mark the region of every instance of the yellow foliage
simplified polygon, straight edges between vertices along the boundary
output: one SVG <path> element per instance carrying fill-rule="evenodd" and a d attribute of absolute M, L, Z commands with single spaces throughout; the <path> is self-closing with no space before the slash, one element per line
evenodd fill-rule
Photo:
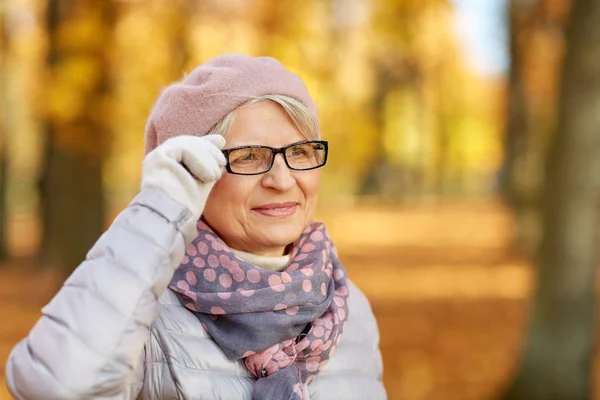
<path fill-rule="evenodd" d="M 70 57 L 56 65 L 52 71 L 48 82 L 47 93 L 47 106 L 48 116 L 59 123 L 67 123 L 74 120 L 85 113 L 86 103 L 85 99 L 89 97 L 94 91 L 103 72 L 102 67 L 95 58 L 83 56 Z"/>
<path fill-rule="evenodd" d="M 34 104 L 61 129 L 56 139 L 78 151 L 90 151 L 85 134 L 86 121 L 105 127 L 110 134 L 110 153 L 104 163 L 104 181 L 111 202 L 122 206 L 137 192 L 143 149 L 143 133 L 147 117 L 161 89 L 209 58 L 228 52 L 274 56 L 303 78 L 319 107 L 322 134 L 331 144 L 331 156 L 324 174 L 329 185 L 341 194 L 352 195 L 372 168 L 381 145 L 388 163 L 418 172 L 422 180 L 414 190 L 434 188 L 440 179 L 467 179 L 471 176 L 492 175 L 497 171 L 502 156 L 501 115 L 497 110 L 502 94 L 495 83 L 482 81 L 466 69 L 454 35 L 454 12 L 446 1 L 395 0 L 338 2 L 258 0 L 254 2 L 201 2 L 149 0 L 119 4 L 116 22 L 113 27 L 101 18 L 100 8 L 78 5 L 71 18 L 60 25 L 50 47 L 64 55 L 40 77 L 44 95 Z M 101 94 L 97 86 L 108 74 L 108 92 Z M 40 53 L 45 47 L 27 45 Z"/>
<path fill-rule="evenodd" d="M 56 36 L 57 46 L 58 51 L 67 51 L 85 53 L 96 53 L 104 49 L 107 44 L 107 36 L 109 32 L 106 28 L 106 23 L 101 19 L 101 15 L 89 11 L 94 10 L 86 10 L 88 13 L 83 13 L 77 18 L 70 19 L 61 24 L 58 28 Z"/>

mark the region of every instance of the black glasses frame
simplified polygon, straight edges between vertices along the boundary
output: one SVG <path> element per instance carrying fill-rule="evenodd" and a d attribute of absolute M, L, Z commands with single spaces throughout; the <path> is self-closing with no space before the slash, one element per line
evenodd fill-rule
<path fill-rule="evenodd" d="M 269 146 L 259 145 L 240 146 L 222 150 L 222 152 L 225 156 L 227 160 L 226 169 L 228 173 L 239 175 L 258 175 L 266 173 L 271 170 L 272 166 L 273 166 L 276 155 L 281 153 L 285 163 L 290 170 L 301 171 L 305 171 L 315 169 L 322 167 L 326 164 L 328 155 L 328 142 L 323 140 L 309 140 L 307 141 L 302 141 L 290 144 L 284 147 L 278 148 L 274 148 Z M 256 173 L 241 173 L 232 171 L 229 161 L 229 153 L 236 150 L 245 149 L 250 148 L 263 148 L 268 149 L 273 153 L 269 167 L 264 171 Z M 324 146 L 325 154 L 322 164 L 309 168 L 294 168 L 290 166 L 285 153 L 287 149 L 296 146 L 309 143 L 314 144 L 320 144 Z"/>

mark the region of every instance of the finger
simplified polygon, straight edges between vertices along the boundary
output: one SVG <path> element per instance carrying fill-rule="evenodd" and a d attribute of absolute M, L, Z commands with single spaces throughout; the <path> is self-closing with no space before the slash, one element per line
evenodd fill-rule
<path fill-rule="evenodd" d="M 227 163 L 227 160 L 225 156 L 221 150 L 215 146 L 208 146 L 207 149 L 210 154 L 217 162 L 220 167 L 224 167 Z"/>
<path fill-rule="evenodd" d="M 227 160 L 221 149 L 225 142 L 225 139 L 220 135 L 206 135 L 193 142 L 193 147 L 196 148 L 196 154 L 200 157 L 213 157 L 216 161 L 219 167 L 223 167 L 227 164 Z M 217 143 L 215 146 L 215 142 Z"/>
<path fill-rule="evenodd" d="M 220 150 L 224 148 L 226 142 L 225 138 L 221 135 L 215 134 L 210 134 L 202 137 L 202 139 L 206 140 L 210 142 Z"/>
<path fill-rule="evenodd" d="M 186 149 L 183 153 L 183 157 L 182 161 L 196 178 L 204 182 L 214 181 L 220 177 L 221 169 L 216 159 L 206 152 L 194 151 L 194 149 Z"/>
<path fill-rule="evenodd" d="M 194 178 L 204 181 L 212 181 L 218 179 L 222 173 L 222 167 L 226 164 L 226 160 L 218 146 L 224 145 L 225 139 L 219 135 L 209 135 L 201 137 L 196 136 L 182 135 L 168 140 L 161 146 L 166 155 L 183 165 Z"/>

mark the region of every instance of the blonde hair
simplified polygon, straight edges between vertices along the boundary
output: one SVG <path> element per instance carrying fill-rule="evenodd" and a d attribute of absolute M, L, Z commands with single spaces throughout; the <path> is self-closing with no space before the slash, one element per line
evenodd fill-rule
<path fill-rule="evenodd" d="M 317 118 L 309 111 L 305 105 L 293 98 L 282 95 L 264 95 L 252 99 L 241 106 L 249 105 L 268 100 L 275 102 L 282 107 L 298 131 L 308 140 L 315 140 L 319 139 L 319 128 Z M 231 130 L 237 108 L 231 111 L 212 128 L 210 133 L 225 136 Z"/>

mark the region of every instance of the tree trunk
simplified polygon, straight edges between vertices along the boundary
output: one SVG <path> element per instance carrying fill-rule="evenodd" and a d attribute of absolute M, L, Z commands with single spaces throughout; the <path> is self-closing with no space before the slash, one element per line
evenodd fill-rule
<path fill-rule="evenodd" d="M 0 157 L 0 262 L 8 260 L 7 241 L 8 221 L 7 212 L 7 164 L 6 157 L 7 159 L 6 144 L 0 144 L 0 148 L 1 152 Z"/>
<path fill-rule="evenodd" d="M 522 3 L 516 0 L 509 3 L 510 60 L 511 59 L 508 84 L 508 116 L 504 144 L 504 152 L 505 156 L 500 177 L 500 192 L 505 202 L 514 211 L 516 227 L 511 243 L 523 254 L 531 255 L 539 244 L 539 207 L 532 195 L 531 183 L 524 183 L 522 177 L 527 175 L 527 171 L 522 170 L 527 164 L 528 156 L 532 149 L 532 130 L 529 124 L 531 117 L 523 73 L 523 64 L 524 52 L 530 48 L 519 43 L 524 31 L 531 28 L 526 26 L 528 21 L 531 26 L 531 16 L 535 11 L 523 9 Z"/>
<path fill-rule="evenodd" d="M 583 400 L 591 399 L 592 379 L 592 364 L 594 352 L 595 303 L 595 285 L 600 209 L 600 116 L 598 109 L 600 102 L 600 0 L 574 0 L 570 24 L 567 34 L 567 52 L 562 80 L 559 113 L 559 126 L 550 151 L 544 195 L 544 235 L 540 249 L 538 282 L 533 304 L 531 321 L 520 372 L 503 398 L 511 400 Z"/>
<path fill-rule="evenodd" d="M 85 155 L 63 150 L 52 141 L 48 141 L 47 145 L 45 173 L 42 182 L 44 236 L 41 254 L 43 264 L 53 267 L 58 268 L 66 274 L 70 273 L 85 257 L 87 252 L 103 231 L 103 210 L 101 172 L 101 161 L 96 159 L 88 159 Z M 48 132 L 50 136 L 56 131 L 50 126 Z"/>
<path fill-rule="evenodd" d="M 361 195 L 381 195 L 383 191 L 385 178 L 389 163 L 387 157 L 385 150 L 384 143 L 385 115 L 385 101 L 388 94 L 392 87 L 392 83 L 387 72 L 379 68 L 377 75 L 377 88 L 373 103 L 373 107 L 377 120 L 377 134 L 376 141 L 374 145 L 375 149 L 373 159 L 361 183 L 359 193 Z"/>
<path fill-rule="evenodd" d="M 107 149 L 108 136 L 107 96 L 109 85 L 109 67 L 107 57 L 114 18 L 112 2 L 50 0 L 47 6 L 49 42 L 48 66 L 53 82 L 49 85 L 50 91 L 65 91 L 65 93 L 48 93 L 47 97 L 66 96 L 77 96 L 78 102 L 69 106 L 78 111 L 49 108 L 46 126 L 47 135 L 45 167 L 41 182 L 44 239 L 40 255 L 42 264 L 57 268 L 68 274 L 84 259 L 87 252 L 104 230 L 104 222 L 102 180 L 102 165 Z M 83 84 L 79 81 L 70 81 L 70 75 L 59 72 L 85 64 L 93 73 L 85 77 L 89 80 Z M 76 29 L 95 29 L 92 35 L 80 35 L 76 30 Z"/>
<path fill-rule="evenodd" d="M 190 56 L 189 46 L 190 32 L 190 19 L 194 13 L 201 13 L 204 5 L 204 2 L 194 2 L 190 0 L 175 0 L 166 4 L 169 13 L 162 22 L 167 26 L 167 34 L 170 39 L 170 44 L 169 48 L 171 53 L 170 59 L 173 72 L 173 79 L 177 80 L 182 78 L 187 66 Z"/>
<path fill-rule="evenodd" d="M 518 44 L 518 38 L 521 31 L 520 16 L 521 11 L 517 2 L 511 0 L 509 4 L 508 21 L 510 37 L 510 67 L 508 85 L 508 107 L 507 124 L 504 143 L 505 155 L 501 176 L 501 193 L 509 205 L 516 209 L 520 208 L 522 201 L 522 195 L 518 189 L 516 181 L 519 160 L 523 157 L 527 149 L 526 140 L 528 134 L 527 125 L 528 114 L 527 109 L 528 107 L 523 80 L 521 74 L 521 54 L 522 50 Z"/>
<path fill-rule="evenodd" d="M 7 95 L 6 58 L 8 54 L 8 35 L 6 23 L 6 16 L 7 10 L 0 10 L 0 50 L 2 54 L 0 58 L 2 62 L 0 66 L 0 167 L 0 261 L 6 261 L 8 257 L 7 245 L 8 217 L 7 197 L 8 177 L 7 169 L 8 165 L 7 159 L 8 155 L 7 146 L 7 139 L 8 135 L 6 123 L 7 105 Z"/>
<path fill-rule="evenodd" d="M 558 94 L 552 89 L 559 80 L 560 51 L 555 49 L 562 48 L 562 41 L 558 38 L 563 36 L 565 23 L 569 7 L 564 4 L 558 7 L 553 0 L 526 1 L 511 0 L 509 4 L 508 23 L 510 27 L 510 44 L 511 64 L 508 87 L 508 107 L 506 133 L 504 142 L 505 156 L 503 167 L 500 174 L 500 192 L 505 201 L 514 210 L 516 218 L 516 227 L 514 243 L 521 252 L 530 255 L 539 247 L 541 232 L 541 201 L 544 176 L 540 171 L 547 156 L 547 141 L 556 130 L 554 116 L 558 107 Z M 530 73 L 541 66 L 546 70 L 544 75 Z M 554 50 L 550 52 L 539 51 L 538 47 L 551 46 Z"/>

